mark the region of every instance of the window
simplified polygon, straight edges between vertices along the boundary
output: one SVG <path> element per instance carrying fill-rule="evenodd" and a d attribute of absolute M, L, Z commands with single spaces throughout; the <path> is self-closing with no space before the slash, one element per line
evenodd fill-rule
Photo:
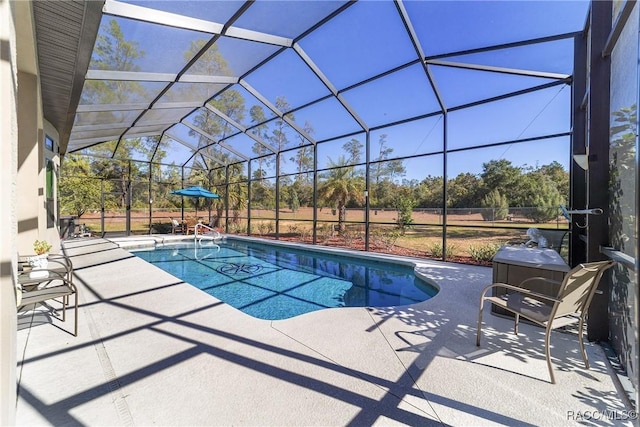
<path fill-rule="evenodd" d="M 55 211 L 54 188 L 55 184 L 55 163 L 50 159 L 46 159 L 46 184 L 45 193 L 46 199 L 47 221 L 47 228 L 52 228 L 55 224 L 55 220 L 56 216 Z"/>
<path fill-rule="evenodd" d="M 52 138 L 47 135 L 45 135 L 45 148 L 50 151 L 54 151 L 54 142 Z"/>

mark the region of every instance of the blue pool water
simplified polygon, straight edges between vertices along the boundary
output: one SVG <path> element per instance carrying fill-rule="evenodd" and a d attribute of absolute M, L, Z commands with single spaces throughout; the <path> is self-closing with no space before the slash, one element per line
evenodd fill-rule
<path fill-rule="evenodd" d="M 135 251 L 136 255 L 232 306 L 254 317 L 270 320 L 285 319 L 316 310 L 334 307 L 376 307 L 405 305 L 427 300 L 437 293 L 436 287 L 415 276 L 412 267 L 316 252 L 299 250 L 271 245 L 244 241 L 228 240 L 220 245 L 220 249 L 213 247 L 195 247 L 191 244 L 174 245 L 147 251 Z"/>

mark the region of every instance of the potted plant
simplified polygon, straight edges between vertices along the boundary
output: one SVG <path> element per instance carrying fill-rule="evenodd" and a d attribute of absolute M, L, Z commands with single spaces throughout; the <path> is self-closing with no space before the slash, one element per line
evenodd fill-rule
<path fill-rule="evenodd" d="M 35 269 L 39 269 L 46 268 L 48 264 L 48 253 L 52 246 L 47 241 L 43 240 L 36 240 L 33 245 L 36 256 L 30 257 L 29 262 L 30 266 Z"/>
<path fill-rule="evenodd" d="M 33 245 L 34 249 L 34 251 L 37 255 L 41 255 L 45 254 L 49 252 L 52 246 L 47 241 L 43 240 L 36 240 Z"/>

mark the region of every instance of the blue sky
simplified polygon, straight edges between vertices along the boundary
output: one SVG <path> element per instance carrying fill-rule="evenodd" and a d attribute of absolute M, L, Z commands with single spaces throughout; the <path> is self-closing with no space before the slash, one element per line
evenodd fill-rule
<path fill-rule="evenodd" d="M 416 59 L 416 54 L 394 4 L 388 1 L 364 1 L 356 4 L 298 42 L 301 47 L 364 122 L 371 127 L 437 111 L 439 104 L 421 66 L 416 64 L 349 90 L 350 85 Z M 407 1 L 404 4 L 426 56 L 435 55 L 581 30 L 589 2 L 585 1 Z M 569 131 L 570 86 L 561 85 L 528 95 L 448 113 L 448 148 L 452 149 Z M 283 95 L 294 109 L 331 93 L 292 49 L 287 49 L 267 65 L 246 76 L 245 80 L 271 102 Z M 447 108 L 548 83 L 549 79 L 430 65 L 430 71 Z M 193 40 L 211 38 L 208 34 L 118 18 L 126 40 L 136 39 L 145 54 L 139 63 L 141 71 L 178 72 L 189 58 L 184 55 Z M 235 24 L 239 27 L 294 38 L 317 19 L 336 9 L 340 2 L 263 1 L 255 4 Z M 558 161 L 568 169 L 569 153 L 568 137 L 553 140 L 503 146 L 450 155 L 447 167 L 449 178 L 462 172 L 481 173 L 483 162 L 496 158 L 506 158 L 518 166 L 535 166 Z M 543 44 L 444 58 L 449 61 L 568 74 L 572 72 L 572 42 L 568 39 Z M 394 157 L 442 151 L 442 116 L 372 132 L 372 155 L 374 159 L 380 134 L 385 133 Z M 312 137 L 321 140 L 361 129 L 357 123 L 334 98 L 295 112 L 295 120 L 301 126 L 308 122 L 314 129 Z M 274 46 L 223 37 L 218 49 L 226 59 L 233 75 L 241 76 L 254 64 L 276 51 Z M 241 2 L 164 2 L 138 1 L 132 3 L 224 23 L 234 12 Z M 442 174 L 442 156 L 405 161 L 408 179 Z M 247 101 L 244 125 L 249 124 L 248 110 L 257 100 L 238 86 Z M 250 146 L 233 147 L 251 157 Z M 320 158 L 319 165 L 326 164 L 326 158 Z M 177 155 L 185 150 L 172 150 Z"/>

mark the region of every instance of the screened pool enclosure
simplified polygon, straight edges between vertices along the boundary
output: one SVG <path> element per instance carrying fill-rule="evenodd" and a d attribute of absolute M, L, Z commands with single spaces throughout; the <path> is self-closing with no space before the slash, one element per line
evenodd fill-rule
<path fill-rule="evenodd" d="M 59 177 L 61 215 L 74 215 L 96 234 L 170 232 L 170 218 L 200 219 L 227 232 L 379 251 L 482 260 L 497 245 L 525 240 L 528 227 L 567 231 L 568 225 L 558 207 L 568 204 L 572 148 L 573 107 L 583 100 L 572 88 L 574 74 L 586 74 L 586 57 L 574 54 L 587 44 L 583 35 L 589 2 L 391 1 L 254 1 L 106 1 Z M 170 191 L 198 184 L 219 195 L 220 199 L 187 199 L 172 195 Z"/>

